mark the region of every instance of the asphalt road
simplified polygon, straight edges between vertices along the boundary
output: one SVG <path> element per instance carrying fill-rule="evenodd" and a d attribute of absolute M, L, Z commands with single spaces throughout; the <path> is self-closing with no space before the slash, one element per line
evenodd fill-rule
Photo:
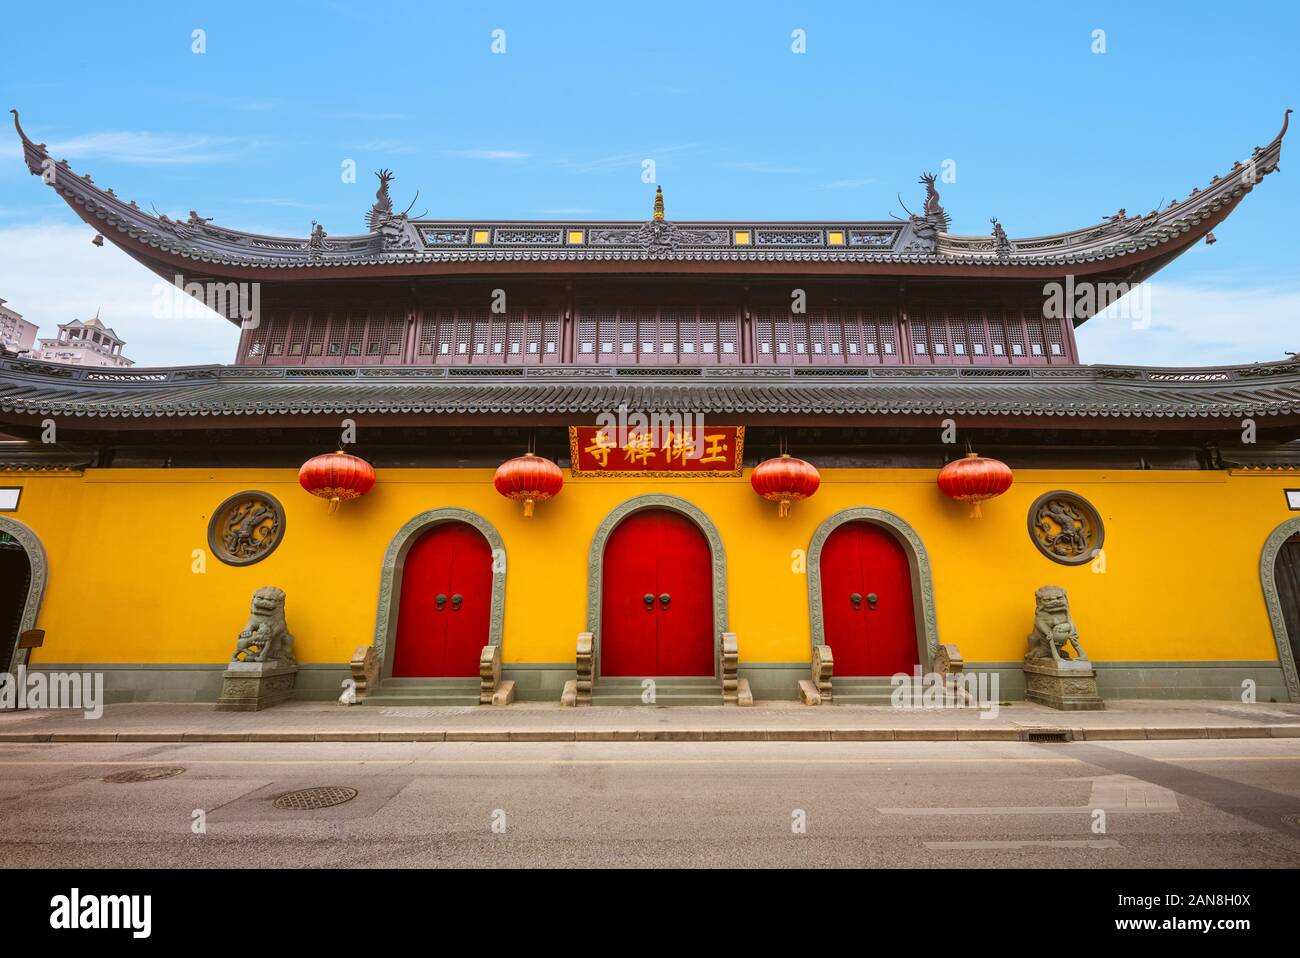
<path fill-rule="evenodd" d="M 1300 740 L 1205 740 L 1107 744 L 931 743 L 324 744 L 0 745 L 0 867 L 193 866 L 525 866 L 1208 867 L 1300 867 Z M 358 794 L 343 804 L 317 810 L 278 809 L 272 801 L 286 792 L 312 786 L 346 786 Z M 105 782 L 106 775 L 146 767 L 182 768 L 174 777 L 124 784 Z"/>

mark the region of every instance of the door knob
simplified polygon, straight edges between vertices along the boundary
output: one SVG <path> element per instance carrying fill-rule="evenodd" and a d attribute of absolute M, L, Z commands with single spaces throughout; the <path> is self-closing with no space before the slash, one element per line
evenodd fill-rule
<path fill-rule="evenodd" d="M 436 610 L 442 612 L 447 601 L 447 596 L 444 594 L 438 594 L 435 598 Z"/>
<path fill-rule="evenodd" d="M 855 592 L 849 597 L 855 611 L 861 609 L 862 597 L 860 593 Z"/>
<path fill-rule="evenodd" d="M 654 606 L 655 598 L 652 594 L 648 593 L 644 595 L 643 600 L 645 607 L 647 611 L 652 611 Z"/>
<path fill-rule="evenodd" d="M 671 599 L 670 595 L 668 593 L 664 593 L 659 596 L 662 609 L 668 609 Z"/>
<path fill-rule="evenodd" d="M 868 606 L 870 610 L 875 610 L 878 602 L 878 598 L 877 594 L 873 592 L 874 593 L 868 593 L 867 598 Z"/>
<path fill-rule="evenodd" d="M 462 595 L 458 594 L 453 594 L 451 599 L 452 605 L 452 610 L 455 611 L 459 610 L 463 599 Z"/>

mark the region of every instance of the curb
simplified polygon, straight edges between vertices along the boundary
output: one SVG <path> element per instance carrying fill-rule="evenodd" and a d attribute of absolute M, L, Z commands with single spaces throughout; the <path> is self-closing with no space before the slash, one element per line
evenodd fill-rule
<path fill-rule="evenodd" d="M 1042 732 L 1042 728 L 874 728 L 838 729 L 606 729 L 508 729 L 273 731 L 224 732 L 164 731 L 46 732 L 0 732 L 0 744 L 260 743 L 485 742 L 489 743 L 624 742 L 929 742 L 1027 741 L 1029 732 Z M 1074 741 L 1134 741 L 1272 738 L 1300 738 L 1300 724 L 1251 726 L 1052 728 Z"/>

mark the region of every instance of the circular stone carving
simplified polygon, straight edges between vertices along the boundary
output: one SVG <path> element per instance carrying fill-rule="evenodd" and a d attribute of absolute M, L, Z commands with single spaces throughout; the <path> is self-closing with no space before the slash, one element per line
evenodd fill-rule
<path fill-rule="evenodd" d="M 1089 502 L 1077 494 L 1062 490 L 1057 490 L 1040 495 L 1031 505 L 1028 515 L 1028 528 L 1032 540 L 1041 553 L 1054 561 L 1068 565 L 1078 565 L 1090 562 L 1100 550 L 1104 540 L 1104 528 L 1099 514 Z"/>
<path fill-rule="evenodd" d="M 251 490 L 238 493 L 225 500 L 214 512 L 208 528 L 208 543 L 213 554 L 224 563 L 237 566 L 250 565 L 270 556 L 284 536 L 285 516 L 281 504 L 272 496 L 264 492 Z"/>

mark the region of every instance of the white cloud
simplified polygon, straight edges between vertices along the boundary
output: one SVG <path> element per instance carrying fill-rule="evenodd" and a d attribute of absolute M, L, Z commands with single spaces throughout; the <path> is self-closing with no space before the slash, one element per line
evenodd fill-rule
<path fill-rule="evenodd" d="M 1220 288 L 1155 282 L 1146 284 L 1149 288 L 1149 321 L 1123 300 L 1083 324 L 1076 333 L 1083 362 L 1159 366 L 1213 366 L 1285 359 L 1284 351 L 1300 350 L 1300 289 L 1257 287 Z"/>
<path fill-rule="evenodd" d="M 859 178 L 857 179 L 843 179 L 827 183 L 819 187 L 821 189 L 856 189 L 875 184 L 879 181 L 874 178 Z"/>
<path fill-rule="evenodd" d="M 50 224 L 0 228 L 0 295 L 10 307 L 41 327 L 38 336 L 53 337 L 59 322 L 91 318 L 98 308 L 102 321 L 126 341 L 123 353 L 141 367 L 233 362 L 239 331 L 232 323 L 182 295 L 174 304 L 175 289 L 107 241 L 102 248 L 91 245 L 91 228 L 82 225 Z M 158 318 L 163 303 L 174 318 Z"/>
<path fill-rule="evenodd" d="M 525 152 L 509 150 L 471 149 L 469 150 L 450 150 L 445 152 L 449 155 L 472 159 L 497 160 L 518 160 L 527 158 L 529 154 Z"/>
<path fill-rule="evenodd" d="M 743 172 L 749 172 L 769 174 L 797 174 L 807 172 L 806 168 L 790 166 L 785 166 L 764 161 L 731 161 L 722 165 L 726 168 Z"/>
<path fill-rule="evenodd" d="M 689 151 L 696 147 L 693 143 L 673 146 L 659 147 L 640 154 L 626 153 L 610 155 L 589 160 L 574 160 L 566 158 L 558 160 L 556 164 L 559 168 L 582 174 L 589 173 L 603 173 L 640 165 L 647 159 L 662 161 L 664 157 Z"/>
<path fill-rule="evenodd" d="M 380 140 L 373 140 L 353 146 L 352 149 L 371 153 L 394 154 L 412 154 L 417 152 L 416 147 L 404 141 L 392 139 L 382 139 Z"/>
<path fill-rule="evenodd" d="M 108 131 L 82 135 L 48 145 L 49 154 L 60 159 L 105 159 L 117 162 L 142 165 L 176 165 L 208 162 L 227 158 L 232 150 L 246 148 L 250 141 L 234 137 L 222 137 L 199 134 L 174 134 L 124 131 Z"/>

